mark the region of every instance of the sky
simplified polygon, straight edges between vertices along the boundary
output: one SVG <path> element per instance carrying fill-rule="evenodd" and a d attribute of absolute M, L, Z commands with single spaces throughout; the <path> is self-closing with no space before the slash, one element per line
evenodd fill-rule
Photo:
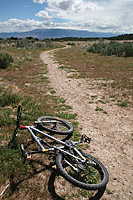
<path fill-rule="evenodd" d="M 32 30 L 36 29 L 51 28 L 60 28 L 81 30 L 85 30 L 93 32 L 107 32 L 124 34 L 127 33 L 133 33 L 133 0 L 0 0 L 0 32 L 23 32 Z"/>

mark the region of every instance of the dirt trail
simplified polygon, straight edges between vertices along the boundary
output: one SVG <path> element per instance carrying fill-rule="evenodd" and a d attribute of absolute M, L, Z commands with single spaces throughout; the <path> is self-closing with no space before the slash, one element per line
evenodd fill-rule
<path fill-rule="evenodd" d="M 105 81 L 100 80 L 86 79 L 77 79 L 67 78 L 69 72 L 60 69 L 58 63 L 55 62 L 53 58 L 53 53 L 55 50 L 44 52 L 41 54 L 41 58 L 48 66 L 49 71 L 48 76 L 51 82 L 51 87 L 55 90 L 57 95 L 66 99 L 67 99 L 66 103 L 73 107 L 72 112 L 78 114 L 79 127 L 81 134 L 85 133 L 92 138 L 88 152 L 99 159 L 107 168 L 109 173 L 110 179 L 108 185 L 108 193 L 106 192 L 102 198 L 104 200 L 129 200 L 133 199 L 133 185 L 132 187 L 133 179 L 133 152 L 132 145 L 133 123 L 133 110 L 130 108 L 122 108 L 112 103 L 107 101 L 103 104 L 101 100 L 103 96 L 105 97 L 104 102 L 107 97 L 107 95 L 110 91 L 104 88 L 99 88 L 99 85 Z M 102 107 L 107 113 L 96 111 L 96 107 Z M 89 102 L 93 99 L 92 103 Z"/>

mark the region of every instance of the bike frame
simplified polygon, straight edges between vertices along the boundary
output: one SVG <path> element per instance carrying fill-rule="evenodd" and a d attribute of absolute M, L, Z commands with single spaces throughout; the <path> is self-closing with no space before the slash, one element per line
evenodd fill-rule
<path fill-rule="evenodd" d="M 76 142 L 72 142 L 73 145 L 69 145 L 62 141 L 46 133 L 41 131 L 33 126 L 25 126 L 19 125 L 19 128 L 22 129 L 27 129 L 30 133 L 39 146 L 40 146 L 41 150 L 37 151 L 35 151 L 27 152 L 28 155 L 33 154 L 40 153 L 44 153 L 50 151 L 55 151 L 55 150 L 68 155 L 74 158 L 79 161 L 83 162 L 87 161 L 86 160 L 82 154 L 74 147 L 78 145 L 77 144 L 81 143 L 80 141 Z M 34 132 L 38 133 L 54 141 L 59 144 L 61 144 L 64 146 L 53 146 L 51 145 L 47 142 L 41 138 L 37 136 L 36 136 Z M 77 152 L 80 157 L 80 158 L 76 156 L 75 156 L 67 151 L 63 149 L 65 148 L 63 147 L 68 147 L 72 149 Z M 46 149 L 42 144 L 43 142 L 46 146 L 50 147 Z"/>

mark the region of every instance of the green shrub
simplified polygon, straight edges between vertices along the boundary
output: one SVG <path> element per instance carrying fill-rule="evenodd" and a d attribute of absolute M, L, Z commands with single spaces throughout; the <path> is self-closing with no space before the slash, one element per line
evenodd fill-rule
<path fill-rule="evenodd" d="M 75 46 L 75 43 L 72 43 L 68 42 L 67 45 L 70 45 Z"/>
<path fill-rule="evenodd" d="M 0 127 L 7 125 L 15 124 L 15 119 L 11 117 L 11 109 L 7 108 L 9 109 L 4 108 L 0 110 Z"/>
<path fill-rule="evenodd" d="M 106 56 L 117 55 L 115 56 L 126 57 L 133 57 L 133 43 L 128 42 L 122 43 L 111 41 L 110 43 L 98 42 L 100 43 L 95 43 L 87 49 L 88 52 L 99 53 L 102 55 Z"/>
<path fill-rule="evenodd" d="M 127 107 L 128 103 L 129 102 L 123 102 L 116 104 L 121 107 Z"/>
<path fill-rule="evenodd" d="M 18 103 L 20 100 L 20 96 L 16 94 L 12 94 L 9 92 L 6 91 L 2 93 L 0 97 L 0 106 L 3 107 L 14 104 Z"/>
<path fill-rule="evenodd" d="M 5 69 L 9 67 L 11 63 L 12 61 L 13 63 L 13 59 L 12 56 L 11 56 L 7 53 L 0 53 L 0 69 Z"/>
<path fill-rule="evenodd" d="M 35 47 L 38 48 L 44 48 L 44 44 L 40 42 L 36 43 L 35 42 Z"/>
<path fill-rule="evenodd" d="M 19 39 L 16 43 L 15 42 L 13 46 L 17 48 L 32 49 L 39 48 L 43 49 L 44 48 L 48 48 L 53 47 L 53 44 L 51 42 L 47 42 L 45 45 L 44 43 L 40 41 L 41 42 L 36 42 L 36 40 L 34 39 L 21 39 L 20 41 Z"/>
<path fill-rule="evenodd" d="M 14 46 L 17 48 L 33 48 L 33 44 L 34 45 L 32 41 L 31 40 L 23 39 L 22 40 L 18 40 L 16 44 Z"/>

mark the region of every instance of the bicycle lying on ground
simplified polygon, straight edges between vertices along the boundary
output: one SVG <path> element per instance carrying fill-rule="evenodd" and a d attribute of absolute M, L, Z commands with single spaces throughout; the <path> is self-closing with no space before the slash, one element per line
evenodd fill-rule
<path fill-rule="evenodd" d="M 80 141 L 75 142 L 71 140 L 67 140 L 72 136 L 74 130 L 71 124 L 64 120 L 53 117 L 45 116 L 40 117 L 36 120 L 32 126 L 26 126 L 20 125 L 21 115 L 21 105 L 18 105 L 17 116 L 16 128 L 11 142 L 13 142 L 18 133 L 18 129 L 23 129 L 21 130 L 27 129 L 40 148 L 40 150 L 32 151 L 26 151 L 23 144 L 21 144 L 22 160 L 23 163 L 29 158 L 31 157 L 31 154 L 51 152 L 56 155 L 56 166 L 61 176 L 62 176 L 68 181 L 72 184 L 80 188 L 88 190 L 99 190 L 105 187 L 108 182 L 108 177 L 109 179 L 108 173 L 106 169 L 102 163 L 95 158 L 81 150 L 78 145 L 85 142 L 90 144 L 90 138 L 85 135 L 82 135 Z M 52 134 L 66 135 L 66 139 L 62 140 L 55 138 Z M 45 141 L 47 140 L 43 138 L 49 138 L 51 142 Z"/>

